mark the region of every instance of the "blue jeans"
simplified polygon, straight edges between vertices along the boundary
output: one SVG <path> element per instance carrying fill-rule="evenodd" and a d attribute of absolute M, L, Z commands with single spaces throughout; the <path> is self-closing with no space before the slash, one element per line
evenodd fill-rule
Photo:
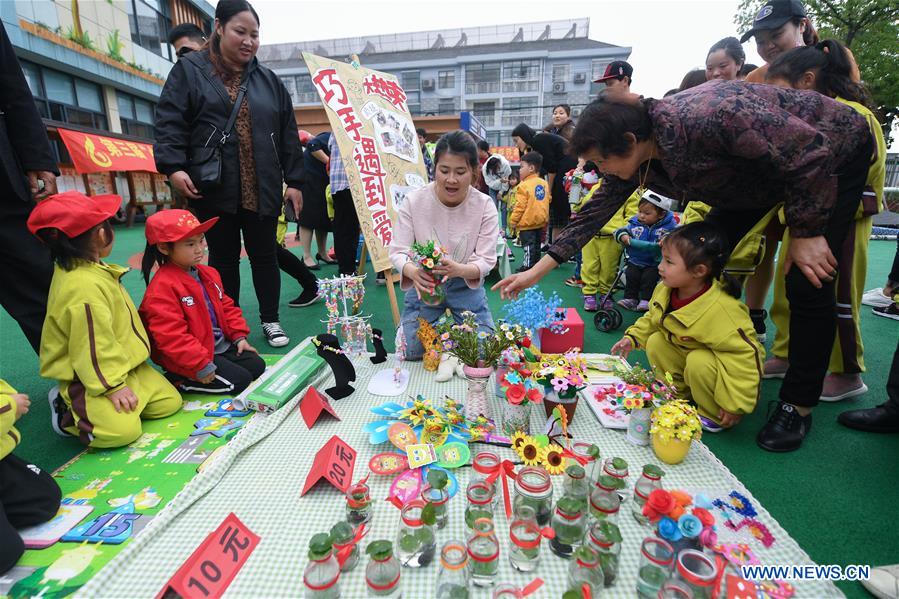
<path fill-rule="evenodd" d="M 576 261 L 576 267 L 574 273 L 575 278 L 581 279 L 580 278 L 583 259 L 581 250 L 575 255 Z"/>
<path fill-rule="evenodd" d="M 450 309 L 456 322 L 462 322 L 462 312 L 467 310 L 473 312 L 482 330 L 492 330 L 494 325 L 493 319 L 487 303 L 485 288 L 470 289 L 462 278 L 453 278 L 444 283 L 447 298 L 440 305 L 430 306 L 423 303 L 418 297 L 414 288 L 408 290 L 405 295 L 403 313 L 401 319 L 401 329 L 406 341 L 405 359 L 410 360 L 419 360 L 423 357 L 424 349 L 417 337 L 419 327 L 418 318 L 420 317 L 433 324 L 443 315 L 446 309 Z"/>

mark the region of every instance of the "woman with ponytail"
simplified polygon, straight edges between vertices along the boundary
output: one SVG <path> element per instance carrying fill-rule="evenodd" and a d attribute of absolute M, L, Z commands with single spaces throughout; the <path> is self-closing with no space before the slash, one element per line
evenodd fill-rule
<path fill-rule="evenodd" d="M 835 40 L 824 40 L 814 45 L 795 49 L 780 56 L 769 65 L 766 82 L 783 87 L 815 91 L 843 103 L 852 108 L 866 119 L 876 143 L 868 172 L 865 191 L 853 217 L 853 224 L 839 262 L 836 286 L 838 318 L 837 331 L 820 401 L 838 401 L 864 394 L 867 388 L 860 376 L 865 370 L 859 315 L 867 270 L 868 242 L 873 225 L 873 216 L 882 210 L 885 175 L 886 146 L 881 126 L 870 109 L 870 97 L 864 85 L 853 79 L 854 64 L 844 46 Z M 775 268 L 774 295 L 770 316 L 776 331 L 771 357 L 765 364 L 765 378 L 781 378 L 789 366 L 789 338 L 790 318 L 783 275 L 784 259 L 781 251 Z M 783 236 L 784 247 L 791 242 L 791 234 L 787 230 Z"/>

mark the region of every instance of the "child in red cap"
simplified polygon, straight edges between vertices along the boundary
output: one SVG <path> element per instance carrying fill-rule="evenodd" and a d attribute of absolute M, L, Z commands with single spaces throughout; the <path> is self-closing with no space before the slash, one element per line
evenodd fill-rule
<path fill-rule="evenodd" d="M 163 418 L 178 411 L 182 404 L 180 393 L 148 363 L 150 351 L 149 339 L 136 308 L 119 280 L 129 269 L 102 261 L 111 253 L 114 236 L 109 220 L 121 206 L 121 197 L 113 195 L 88 197 L 74 190 L 52 196 L 35 207 L 28 220 L 28 229 L 48 246 L 55 265 L 41 341 L 40 376 L 58 381 L 59 394 L 51 393 L 52 426 L 58 433 L 76 435 L 87 446 L 103 448 L 124 446 L 136 440 L 142 433 L 141 418 Z"/>
<path fill-rule="evenodd" d="M 153 360 L 167 371 L 169 377 L 182 391 L 238 394 L 265 371 L 265 363 L 246 339 L 249 329 L 240 309 L 224 292 L 218 270 L 200 263 L 205 259 L 205 232 L 217 222 L 217 216 L 201 223 L 189 211 L 176 209 L 158 212 L 147 218 L 145 231 L 147 244 L 142 263 L 142 271 L 148 287 L 140 308 L 140 315 L 150 333 Z M 157 263 L 160 268 L 150 281 L 150 272 Z"/>

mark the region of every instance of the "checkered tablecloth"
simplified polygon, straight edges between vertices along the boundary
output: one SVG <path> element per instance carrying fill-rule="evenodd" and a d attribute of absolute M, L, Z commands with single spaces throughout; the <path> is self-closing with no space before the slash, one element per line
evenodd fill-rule
<path fill-rule="evenodd" d="M 386 445 L 372 446 L 361 430 L 363 424 L 382 417 L 372 414 L 368 408 L 392 399 L 367 394 L 369 376 L 384 367 L 392 368 L 392 361 L 375 367 L 366 359 L 357 360 L 356 392 L 347 398 L 333 403 L 341 422 L 325 417 L 309 431 L 296 408 L 302 394 L 273 415 L 253 419 L 209 468 L 195 478 L 139 536 L 77 594 L 86 597 L 153 597 L 208 534 L 232 511 L 262 540 L 226 592 L 229 597 L 301 597 L 308 541 L 313 534 L 326 531 L 346 514 L 344 496 L 324 483 L 299 497 L 314 454 L 335 433 L 358 451 L 354 480 L 366 475 L 369 457 L 390 448 Z M 724 497 L 734 489 L 749 498 L 759 511 L 757 518 L 768 527 L 777 541 L 767 550 L 756 540 L 721 530 L 721 541 L 747 541 L 765 564 L 810 564 L 810 558 L 716 457 L 702 443 L 696 443 L 683 465 L 665 467 L 664 486 Z M 631 486 L 644 463 L 658 463 L 649 448 L 636 447 L 626 442 L 623 432 L 603 429 L 587 406 L 580 406 L 570 429 L 576 439 L 597 443 L 604 457 L 621 456 L 631 464 Z M 604 597 L 634 597 L 640 544 L 649 531 L 632 518 L 629 499 L 622 507 L 620 523 L 623 539 L 618 582 L 603 592 Z M 466 385 L 459 377 L 441 385 L 417 363 L 405 363 L 411 374 L 408 394 L 423 394 L 440 405 L 445 394 L 464 401 Z M 557 597 L 567 588 L 568 561 L 553 555 L 545 543 L 537 575 L 546 583 L 532 598 Z M 424 569 L 402 569 L 403 596 L 416 599 L 434 596 L 439 568 L 436 560 Z M 395 542 L 400 512 L 386 501 L 376 501 L 370 533 L 363 544 L 380 538 Z M 466 502 L 463 492 L 449 501 L 449 524 L 437 533 L 438 547 L 450 539 L 465 540 L 467 531 L 462 517 Z M 498 581 L 524 586 L 534 577 L 514 571 L 507 560 L 508 522 L 499 513 L 495 520 L 502 549 Z M 364 568 L 369 558 L 363 555 L 357 568 L 341 577 L 342 597 L 366 597 Z M 797 597 L 839 597 L 843 595 L 830 582 L 805 582 L 796 584 Z M 385 498 L 393 477 L 371 477 L 372 497 Z M 532 432 L 541 430 L 545 420 L 541 406 L 532 410 Z M 330 372 L 323 373 L 313 382 L 320 390 L 330 385 Z M 463 468 L 455 471 L 463 491 L 471 469 Z M 489 597 L 489 591 L 473 587 L 472 597 Z M 511 450 L 493 447 L 502 457 L 515 458 Z M 561 477 L 556 478 L 556 498 L 561 494 Z M 500 402 L 494 397 L 493 408 L 499 416 Z M 473 454 L 483 446 L 472 445 Z"/>

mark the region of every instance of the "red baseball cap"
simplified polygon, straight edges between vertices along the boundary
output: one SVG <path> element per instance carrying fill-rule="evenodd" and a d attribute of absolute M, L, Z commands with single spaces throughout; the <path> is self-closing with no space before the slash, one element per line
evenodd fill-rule
<path fill-rule="evenodd" d="M 68 237 L 73 238 L 78 236 L 115 215 L 121 207 L 122 199 L 119 195 L 108 194 L 89 197 L 78 191 L 69 191 L 56 194 L 39 203 L 32 211 L 27 222 L 27 227 L 32 234 L 36 234 L 40 230 L 47 228 L 56 228 Z"/>
<path fill-rule="evenodd" d="M 633 67 L 625 61 L 612 61 L 605 69 L 603 76 L 593 81 L 595 83 L 605 82 L 605 81 L 626 76 L 632 79 L 633 73 Z"/>
<path fill-rule="evenodd" d="M 171 209 L 157 212 L 146 219 L 145 234 L 148 243 L 153 244 L 180 241 L 188 237 L 205 233 L 209 229 L 218 221 L 220 217 L 214 217 L 202 223 L 189 211 L 181 209 Z"/>

